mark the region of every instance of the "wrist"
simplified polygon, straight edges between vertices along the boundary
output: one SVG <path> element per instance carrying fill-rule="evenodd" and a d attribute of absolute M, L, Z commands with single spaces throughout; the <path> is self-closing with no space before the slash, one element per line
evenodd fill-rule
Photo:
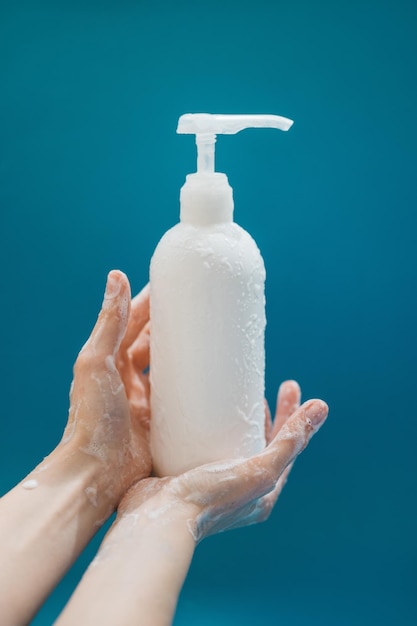
<path fill-rule="evenodd" d="M 161 492 L 153 495 L 145 501 L 134 504 L 130 493 L 128 507 L 125 499 L 116 519 L 106 536 L 95 559 L 91 564 L 58 622 L 59 626 L 67 626 L 80 622 L 110 626 L 116 623 L 122 625 L 130 624 L 167 626 L 171 624 L 179 594 L 190 565 L 196 544 L 187 523 L 193 519 L 193 513 L 188 506 L 174 501 Z M 100 597 L 100 602 L 91 599 Z M 151 480 L 141 482 L 150 484 Z"/>
<path fill-rule="evenodd" d="M 193 541 L 197 542 L 196 524 L 202 510 L 193 503 L 179 496 L 175 489 L 173 489 L 170 480 L 151 477 L 137 482 L 125 493 L 119 504 L 116 518 L 114 524 L 114 529 L 123 524 L 127 524 L 129 517 L 146 526 L 152 522 L 163 525 L 174 524 L 178 531 L 183 531 L 187 537 L 192 537 Z"/>
<path fill-rule="evenodd" d="M 42 485 L 53 491 L 66 490 L 79 500 L 80 506 L 89 510 L 92 517 L 96 518 L 95 524 L 98 526 L 106 520 L 116 508 L 119 496 L 119 492 L 114 480 L 114 472 L 107 471 L 99 459 L 85 453 L 75 445 L 69 443 L 58 445 L 32 472 L 23 482 L 23 487 L 29 479 L 34 486 Z"/>
<path fill-rule="evenodd" d="M 116 509 L 123 496 L 134 483 L 149 476 L 151 465 L 150 455 L 146 445 L 140 446 L 135 442 L 129 441 L 116 445 L 109 446 L 107 442 L 96 442 L 86 438 L 84 433 L 75 433 L 69 441 L 61 441 L 51 455 L 45 459 L 41 466 L 49 463 L 51 457 L 56 457 L 60 465 L 65 465 L 66 471 L 72 474 L 88 476 L 92 483 L 89 487 L 88 493 L 93 501 L 100 500 L 100 505 L 107 505 L 112 511 Z"/>
<path fill-rule="evenodd" d="M 67 446 L 58 446 L 42 463 L 0 500 L 0 537 L 1 541 L 0 560 L 0 614 L 7 623 L 28 623 L 36 610 L 100 526 L 114 510 L 114 503 L 107 492 L 108 484 L 101 476 L 99 465 Z"/>

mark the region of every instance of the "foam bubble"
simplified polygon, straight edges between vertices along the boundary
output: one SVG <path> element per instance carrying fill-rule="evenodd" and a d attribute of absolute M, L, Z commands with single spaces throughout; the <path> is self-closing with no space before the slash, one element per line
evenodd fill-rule
<path fill-rule="evenodd" d="M 33 479 L 32 479 L 25 481 L 22 485 L 23 488 L 28 490 L 32 490 L 38 487 L 39 484 L 37 480 Z"/>
<path fill-rule="evenodd" d="M 95 484 L 94 486 L 90 486 L 85 489 L 85 492 L 91 504 L 95 507 L 97 507 L 98 503 L 97 498 L 97 487 Z"/>
<path fill-rule="evenodd" d="M 229 461 L 219 463 L 206 465 L 204 469 L 207 473 L 217 473 L 226 472 L 234 469 L 242 464 L 243 458 L 235 459 Z"/>
<path fill-rule="evenodd" d="M 101 460 L 101 461 L 105 461 L 106 459 L 106 455 L 105 451 L 102 446 L 93 441 L 87 446 L 89 447 L 79 447 L 79 450 L 84 453 L 97 458 Z"/>
<path fill-rule="evenodd" d="M 115 359 L 113 355 L 108 355 L 110 356 L 105 357 L 105 363 L 108 370 L 113 373 L 117 372 L 117 370 L 115 364 Z"/>

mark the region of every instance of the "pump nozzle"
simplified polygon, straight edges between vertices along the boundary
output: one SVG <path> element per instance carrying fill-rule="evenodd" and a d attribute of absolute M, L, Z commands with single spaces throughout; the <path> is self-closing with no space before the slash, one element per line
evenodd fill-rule
<path fill-rule="evenodd" d="M 181 116 L 178 122 L 177 133 L 184 134 L 195 134 L 197 147 L 197 173 L 214 173 L 214 146 L 217 134 L 235 134 L 247 128 L 274 128 L 286 131 L 292 126 L 293 121 L 287 118 L 276 115 L 235 115 L 213 114 L 199 113 L 201 114 L 186 114 Z"/>

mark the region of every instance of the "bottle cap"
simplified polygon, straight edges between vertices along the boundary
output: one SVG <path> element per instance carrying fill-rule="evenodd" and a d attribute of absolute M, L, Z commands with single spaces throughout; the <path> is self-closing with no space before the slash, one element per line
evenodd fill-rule
<path fill-rule="evenodd" d="M 190 223 L 202 226 L 220 222 L 227 222 L 232 220 L 233 212 L 233 198 L 232 191 L 225 174 L 215 172 L 214 161 L 216 134 L 235 134 L 247 128 L 273 128 L 286 131 L 292 126 L 293 120 L 277 115 L 230 115 L 199 113 L 197 114 L 185 114 L 180 117 L 178 122 L 177 133 L 184 134 L 195 134 L 197 149 L 197 173 L 186 176 L 186 181 L 181 190 L 180 200 L 181 206 L 181 220 Z"/>

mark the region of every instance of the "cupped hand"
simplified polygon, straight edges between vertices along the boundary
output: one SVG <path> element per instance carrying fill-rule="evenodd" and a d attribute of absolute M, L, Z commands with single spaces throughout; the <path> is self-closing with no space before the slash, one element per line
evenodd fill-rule
<path fill-rule="evenodd" d="M 74 379 L 71 385 L 69 419 L 59 446 L 68 446 L 92 458 L 102 466 L 102 471 L 111 479 L 111 486 L 106 489 L 117 502 L 134 481 L 151 474 L 151 459 L 149 449 L 149 383 L 146 371 L 149 365 L 149 290 L 146 286 L 131 302 L 130 282 L 122 272 L 114 270 L 109 273 L 102 307 L 94 329 L 79 355 L 74 366 Z"/>
<path fill-rule="evenodd" d="M 119 520 L 130 514 L 143 514 L 154 520 L 157 511 L 168 511 L 171 507 L 185 509 L 187 516 L 187 524 L 196 541 L 217 532 L 266 520 L 269 516 L 284 485 L 295 458 L 307 445 L 311 438 L 324 422 L 328 413 L 327 404 L 320 400 L 309 400 L 300 407 L 300 389 L 296 381 L 285 381 L 279 389 L 275 419 L 272 425 L 268 407 L 266 413 L 266 431 L 267 447 L 260 453 L 248 459 L 237 459 L 207 464 L 175 477 L 149 478 L 133 486 L 121 501 L 118 512 Z"/>

